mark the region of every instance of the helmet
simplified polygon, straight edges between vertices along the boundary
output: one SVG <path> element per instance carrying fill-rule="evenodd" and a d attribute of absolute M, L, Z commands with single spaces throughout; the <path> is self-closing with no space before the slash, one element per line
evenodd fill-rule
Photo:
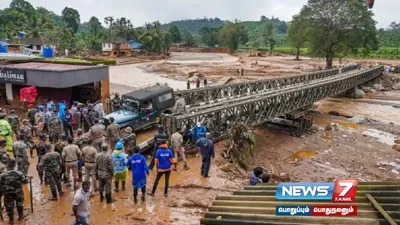
<path fill-rule="evenodd" d="M 15 113 L 15 111 L 16 110 L 12 109 L 11 108 L 10 113 Z"/>
<path fill-rule="evenodd" d="M 132 128 L 131 127 L 127 127 L 126 129 L 125 127 L 125 132 L 127 133 L 131 133 L 132 132 Z"/>
<path fill-rule="evenodd" d="M 118 150 L 119 150 L 123 148 L 123 144 L 121 142 L 117 142 L 116 146 L 114 147 Z"/>
<path fill-rule="evenodd" d="M 38 108 L 39 109 L 43 109 L 44 108 L 43 105 L 39 105 Z"/>

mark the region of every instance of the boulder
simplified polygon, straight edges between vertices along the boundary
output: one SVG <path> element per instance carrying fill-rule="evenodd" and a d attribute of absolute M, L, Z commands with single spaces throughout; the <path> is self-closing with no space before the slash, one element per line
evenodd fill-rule
<path fill-rule="evenodd" d="M 370 119 L 368 117 L 360 115 L 356 115 L 358 116 L 355 116 L 348 120 L 350 121 L 357 124 L 370 124 L 372 123 Z"/>
<path fill-rule="evenodd" d="M 360 89 L 356 88 L 353 90 L 352 97 L 355 98 L 364 98 L 366 95 L 364 91 Z"/>
<path fill-rule="evenodd" d="M 394 84 L 392 88 L 395 90 L 400 90 L 400 83 L 395 83 L 397 84 Z"/>
<path fill-rule="evenodd" d="M 361 86 L 360 89 L 366 93 L 372 92 L 371 91 L 372 88 L 367 86 Z"/>
<path fill-rule="evenodd" d="M 394 141 L 395 143 L 396 144 L 400 144 L 400 139 L 398 139 Z"/>
<path fill-rule="evenodd" d="M 392 147 L 392 149 L 400 152 L 400 144 L 394 144 Z"/>
<path fill-rule="evenodd" d="M 385 90 L 385 89 L 382 84 L 375 84 L 374 83 L 373 88 L 378 91 L 382 91 Z"/>

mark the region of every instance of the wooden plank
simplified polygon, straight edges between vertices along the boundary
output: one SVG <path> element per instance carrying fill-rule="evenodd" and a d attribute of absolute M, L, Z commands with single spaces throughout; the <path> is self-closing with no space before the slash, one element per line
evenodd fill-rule
<path fill-rule="evenodd" d="M 370 194 L 367 194 L 365 195 L 372 204 L 381 214 L 389 223 L 391 225 L 397 225 L 397 224 L 390 216 L 380 205 Z"/>

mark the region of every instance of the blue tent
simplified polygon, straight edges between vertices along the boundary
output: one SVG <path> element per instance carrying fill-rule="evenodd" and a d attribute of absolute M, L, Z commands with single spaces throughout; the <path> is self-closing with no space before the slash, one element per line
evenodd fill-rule
<path fill-rule="evenodd" d="M 130 48 L 133 49 L 140 49 L 142 46 L 142 44 L 138 42 L 133 41 L 129 41 L 130 45 Z"/>

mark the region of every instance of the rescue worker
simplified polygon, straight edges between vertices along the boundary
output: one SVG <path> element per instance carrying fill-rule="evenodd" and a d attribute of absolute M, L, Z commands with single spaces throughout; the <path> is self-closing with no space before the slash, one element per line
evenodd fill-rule
<path fill-rule="evenodd" d="M 19 116 L 15 114 L 15 110 L 11 108 L 10 113 L 8 116 L 8 121 L 11 126 L 12 130 L 15 134 L 17 137 L 19 133 L 20 124 L 20 121 Z"/>
<path fill-rule="evenodd" d="M 36 125 L 35 124 L 35 116 L 38 111 L 38 109 L 36 108 L 34 108 L 33 104 L 29 104 L 28 107 L 29 108 L 27 112 L 27 116 L 28 120 L 31 125 L 32 126 Z M 31 136 L 34 136 L 35 131 L 32 127 L 31 130 L 32 133 Z"/>
<path fill-rule="evenodd" d="M 211 161 L 215 156 L 214 145 L 211 139 L 211 135 L 210 133 L 206 133 L 206 137 L 200 138 L 196 143 L 197 148 L 198 148 L 202 158 L 201 175 L 208 179 L 209 176 L 209 172 Z"/>
<path fill-rule="evenodd" d="M 6 171 L 0 175 L 0 190 L 4 197 L 4 203 L 9 219 L 9 224 L 14 224 L 14 207 L 16 204 L 18 215 L 18 220 L 22 220 L 24 216 L 23 213 L 24 208 L 23 205 L 24 199 L 24 195 L 22 187 L 25 177 L 20 171 L 14 170 L 16 162 L 14 159 L 9 159 L 7 167 L 7 171 Z"/>
<path fill-rule="evenodd" d="M 75 124 L 74 129 L 75 130 L 81 129 L 82 127 L 81 123 L 82 117 L 81 107 L 78 106 L 80 105 L 76 102 L 73 103 L 76 104 L 76 110 L 73 111 L 73 115 L 75 120 Z"/>
<path fill-rule="evenodd" d="M 162 140 L 161 139 L 159 148 L 156 153 L 156 158 L 155 163 L 157 166 L 157 174 L 151 193 L 147 193 L 151 196 L 155 196 L 154 195 L 158 185 L 159 181 L 163 175 L 165 175 L 165 179 L 164 196 L 167 197 L 168 193 L 169 183 L 169 179 L 172 167 L 172 164 L 176 163 L 174 159 L 172 151 L 169 149 L 167 144 L 166 140 Z"/>
<path fill-rule="evenodd" d="M 186 109 L 186 105 L 185 100 L 182 96 L 181 94 L 177 94 L 178 99 L 176 100 L 174 108 L 174 112 L 179 114 L 184 113 Z"/>
<path fill-rule="evenodd" d="M 32 126 L 26 118 L 25 120 L 24 118 L 23 123 L 20 129 L 20 135 L 22 135 L 24 141 L 28 148 L 29 148 L 30 152 L 30 157 L 33 158 L 34 158 L 33 153 L 34 144 L 32 134 Z"/>
<path fill-rule="evenodd" d="M 207 119 L 206 120 L 205 125 L 207 132 L 211 133 L 211 136 L 214 137 L 215 137 L 216 133 L 216 130 L 214 120 L 214 116 L 213 114 L 209 114 Z"/>
<path fill-rule="evenodd" d="M 84 132 L 88 132 L 91 126 L 89 120 L 89 110 L 88 106 L 85 106 L 81 105 L 82 117 L 82 123 Z"/>
<path fill-rule="evenodd" d="M 155 163 L 156 150 L 157 151 L 159 147 L 161 141 L 164 140 L 166 141 L 169 137 L 165 132 L 164 127 L 161 125 L 158 126 L 158 131 L 154 136 L 154 148 L 153 150 L 151 163 L 150 163 L 149 168 L 151 171 L 154 167 Z"/>
<path fill-rule="evenodd" d="M 78 146 L 74 145 L 73 144 L 73 139 L 72 137 L 68 137 L 67 141 L 68 141 L 67 147 L 66 145 L 63 150 L 62 155 L 63 164 L 65 164 L 65 174 L 67 178 L 68 184 L 67 182 L 67 187 L 70 187 L 69 178 L 70 170 L 72 170 L 73 178 L 73 186 L 75 191 L 77 188 L 77 178 L 78 162 L 77 162 L 81 155 L 81 152 Z"/>
<path fill-rule="evenodd" d="M 175 158 L 174 171 L 177 171 L 178 155 L 178 154 L 181 155 L 182 158 L 184 162 L 184 169 L 187 170 L 190 168 L 187 165 L 187 163 L 183 147 L 183 137 L 181 133 L 181 129 L 177 129 L 177 130 L 171 137 L 171 146 L 173 149 Z"/>
<path fill-rule="evenodd" d="M 60 138 L 60 140 L 58 140 L 54 147 L 54 151 L 59 153 L 61 157 L 64 148 L 67 144 L 67 137 L 64 135 L 66 134 L 62 134 Z M 70 182 L 65 175 L 65 166 L 62 161 L 61 163 L 60 176 L 59 176 L 61 180 L 65 183 L 69 183 Z"/>
<path fill-rule="evenodd" d="M 83 143 L 86 146 L 82 148 L 82 161 L 84 162 L 85 170 L 85 181 L 89 181 L 91 176 L 92 180 L 92 185 L 93 191 L 98 191 L 97 187 L 97 183 L 95 173 L 96 173 L 95 168 L 95 164 L 97 156 L 97 150 L 90 144 L 92 144 L 90 140 L 84 140 Z"/>
<path fill-rule="evenodd" d="M 87 146 L 87 142 L 85 142 L 83 141 L 87 139 L 83 137 L 83 131 L 80 129 L 78 129 L 77 132 L 77 137 L 74 138 L 74 140 L 73 144 L 78 146 L 81 150 L 81 152 L 83 147 Z M 79 159 L 78 162 L 78 182 L 82 182 L 83 173 L 83 169 L 84 163 L 83 159 Z"/>
<path fill-rule="evenodd" d="M 58 142 L 63 129 L 61 120 L 56 116 L 55 112 L 51 111 L 51 117 L 48 122 L 48 129 L 50 142 L 53 144 Z"/>
<path fill-rule="evenodd" d="M 50 152 L 51 148 L 46 148 L 46 154 L 42 157 L 40 162 L 39 164 L 39 168 L 44 171 L 46 183 L 50 184 L 50 188 L 52 195 L 49 199 L 51 201 L 57 200 L 58 199 L 57 190 L 60 197 L 63 195 L 62 187 L 61 184 L 61 180 L 59 176 L 59 173 L 62 165 L 61 164 L 61 155 L 57 152 Z"/>
<path fill-rule="evenodd" d="M 206 133 L 207 132 L 205 127 L 200 123 L 202 122 L 197 122 L 195 127 L 193 129 L 193 134 L 196 142 L 200 139 L 205 137 Z"/>
<path fill-rule="evenodd" d="M 6 114 L 0 114 L 0 135 L 2 139 L 6 140 L 7 143 L 5 149 L 8 151 L 12 151 L 12 147 L 13 143 L 12 136 L 13 135 L 11 126 L 10 125 L 5 119 Z"/>
<path fill-rule="evenodd" d="M 74 134 L 72 128 L 72 115 L 70 111 L 66 108 L 64 108 L 63 122 L 63 126 L 64 130 L 66 136 L 69 136 L 74 137 Z"/>
<path fill-rule="evenodd" d="M 128 154 L 129 158 L 132 154 L 133 156 L 133 149 L 136 145 L 136 136 L 134 132 L 132 132 L 132 128 L 131 127 L 127 127 L 126 129 L 125 127 L 125 132 L 122 137 L 125 149 L 125 152 Z"/>
<path fill-rule="evenodd" d="M 38 159 L 37 169 L 39 177 L 40 183 L 42 186 L 43 182 L 43 175 L 44 177 L 43 169 L 39 166 L 43 157 L 46 153 L 47 149 L 51 149 L 51 145 L 47 143 L 46 142 L 47 138 L 45 134 L 40 134 L 39 137 L 39 142 L 36 146 L 37 153 Z"/>
<path fill-rule="evenodd" d="M 112 111 L 116 111 L 121 109 L 121 98 L 119 97 L 119 93 L 115 93 L 115 95 L 113 99 L 111 100 L 112 106 Z"/>
<path fill-rule="evenodd" d="M 37 133 L 37 135 L 41 135 L 43 132 L 44 127 L 45 123 L 45 113 L 43 111 L 43 107 L 44 106 L 40 105 L 38 107 L 39 110 L 36 112 L 35 117 L 35 129 Z"/>
<path fill-rule="evenodd" d="M 97 119 L 94 120 L 94 125 L 90 128 L 89 133 L 89 137 L 91 141 L 92 139 L 92 144 L 97 150 L 99 154 L 101 150 L 101 146 L 103 143 L 104 139 L 103 134 L 104 130 L 103 126 L 99 124 L 99 120 Z"/>
<path fill-rule="evenodd" d="M 119 190 L 119 182 L 123 183 L 122 184 L 122 191 L 126 191 L 126 180 L 128 176 L 128 170 L 126 165 L 127 161 L 127 155 L 123 152 L 122 151 L 123 145 L 121 142 L 117 142 L 115 146 L 115 150 L 113 151 L 112 156 L 114 164 L 114 172 L 115 190 L 113 191 L 118 192 Z"/>
<path fill-rule="evenodd" d="M 120 132 L 120 127 L 119 125 L 114 123 L 114 119 L 115 118 L 111 117 L 109 119 L 109 124 L 107 127 L 106 131 L 107 135 L 107 139 L 109 143 L 110 146 L 115 146 L 118 141 L 121 137 Z"/>
<path fill-rule="evenodd" d="M 96 177 L 99 183 L 99 187 L 100 201 L 102 202 L 104 199 L 104 191 L 107 203 L 110 203 L 116 201 L 116 199 L 112 198 L 112 191 L 111 193 L 112 184 L 111 184 L 113 176 L 114 170 L 112 155 L 107 153 L 108 149 L 108 145 L 106 144 L 102 144 L 101 148 L 102 152 L 99 154 L 97 154 L 96 161 L 95 165 Z"/>
<path fill-rule="evenodd" d="M 88 109 L 89 109 L 88 112 L 88 118 L 90 123 L 90 127 L 91 126 L 95 125 L 95 121 L 96 119 L 98 120 L 100 119 L 100 115 L 99 112 L 98 112 L 94 109 L 94 105 L 93 104 L 89 104 Z"/>
<path fill-rule="evenodd" d="M 140 150 L 139 146 L 135 146 L 134 148 L 134 152 L 135 154 L 133 155 L 128 159 L 127 166 L 131 166 L 132 170 L 132 183 L 134 190 L 133 194 L 134 198 L 134 202 L 137 203 L 138 188 L 139 189 L 141 189 L 142 195 L 142 201 L 145 201 L 146 185 L 147 181 L 147 177 L 149 174 L 149 169 L 146 163 L 146 158 L 142 155 L 140 154 Z"/>
<path fill-rule="evenodd" d="M 49 122 L 52 116 L 53 108 L 51 105 L 50 107 L 48 107 L 46 112 L 45 115 L 45 125 L 44 129 L 47 134 L 49 131 Z"/>
<path fill-rule="evenodd" d="M 4 139 L 0 140 L 0 162 L 8 160 L 9 156 L 8 152 L 5 149 L 6 144 L 6 140 L 2 140 Z M 6 165 L 5 163 L 4 165 Z M 18 136 L 17 137 L 18 139 Z"/>

